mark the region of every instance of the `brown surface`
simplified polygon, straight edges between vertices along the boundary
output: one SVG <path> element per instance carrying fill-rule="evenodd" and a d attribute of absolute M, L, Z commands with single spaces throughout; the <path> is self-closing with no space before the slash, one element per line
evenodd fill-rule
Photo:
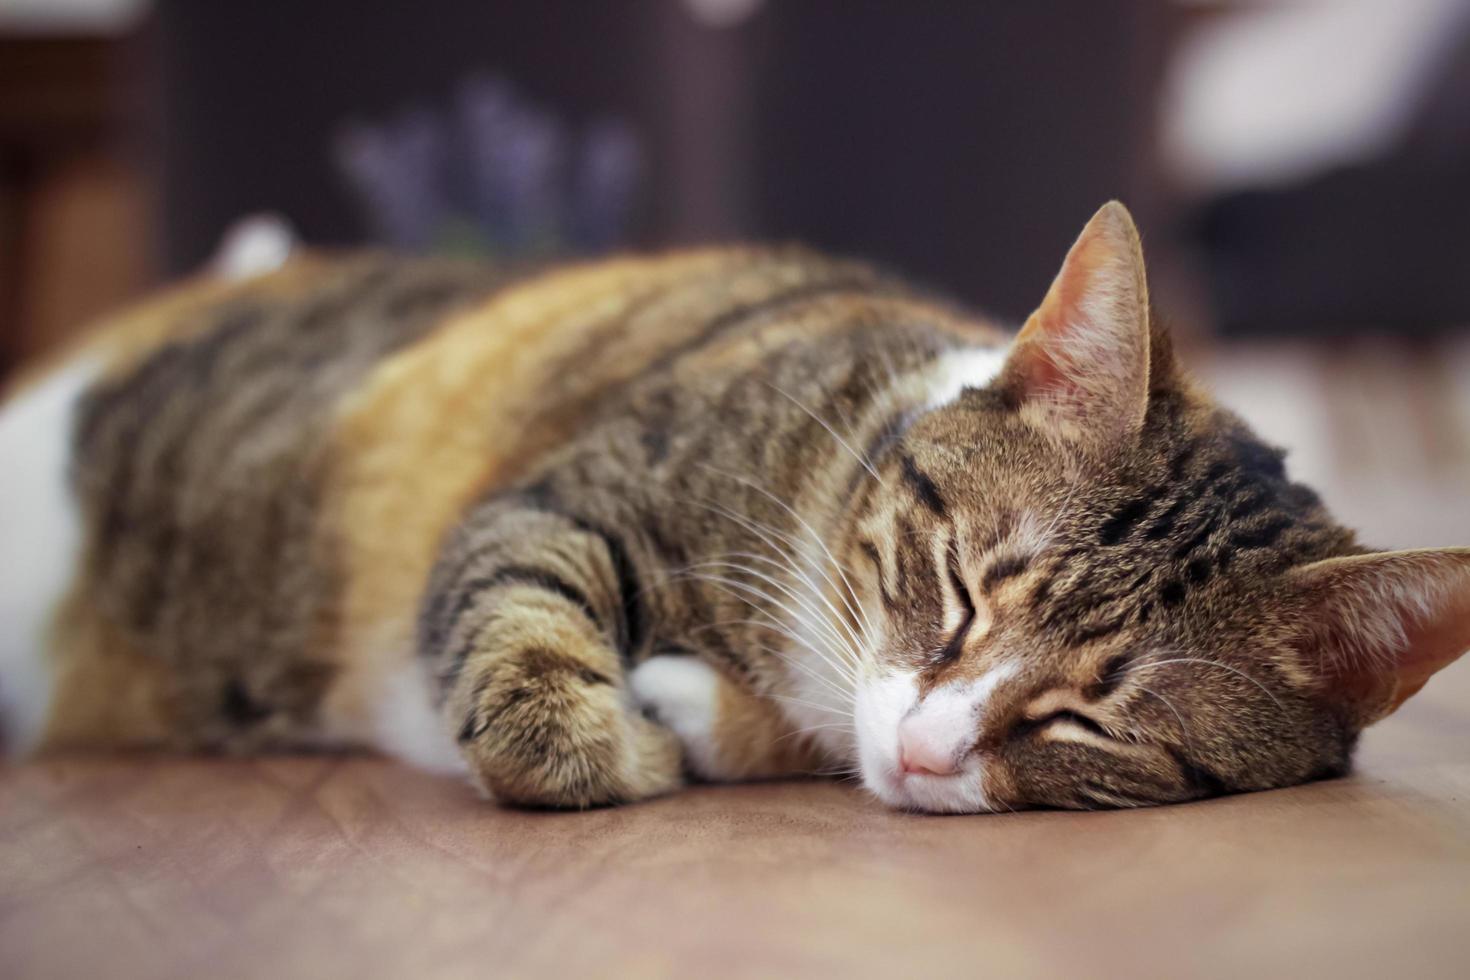
<path fill-rule="evenodd" d="M 579 970 L 596 975 L 823 974 L 906 976 L 940 974 L 1463 976 L 1470 949 L 1470 663 L 1457 665 L 1366 739 L 1358 776 L 1312 786 L 1152 811 L 932 817 L 889 813 L 851 787 L 822 783 L 703 788 L 646 805 L 578 814 L 513 812 L 486 806 L 460 786 L 371 759 L 175 760 L 59 760 L 0 771 L 0 973 L 7 977 L 367 977 L 529 975 Z"/>

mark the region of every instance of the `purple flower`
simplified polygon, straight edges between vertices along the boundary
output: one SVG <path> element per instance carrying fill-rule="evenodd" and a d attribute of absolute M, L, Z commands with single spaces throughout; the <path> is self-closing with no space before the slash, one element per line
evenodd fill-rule
<path fill-rule="evenodd" d="M 357 125 L 345 128 L 337 140 L 336 160 L 364 205 L 377 237 L 394 247 L 415 250 L 447 245 L 451 238 L 461 245 L 520 255 L 572 250 L 592 253 L 615 247 L 625 235 L 643 165 L 640 145 L 628 125 L 616 120 L 598 120 L 576 141 L 562 120 L 521 98 L 504 79 L 477 74 L 460 85 L 448 124 L 430 110 L 413 111 L 381 126 Z"/>
<path fill-rule="evenodd" d="M 407 114 L 382 127 L 358 124 L 345 128 L 337 140 L 337 157 L 339 165 L 367 205 L 368 214 L 380 238 L 397 249 L 424 250 L 433 242 L 438 229 L 450 211 L 443 180 L 445 150 L 442 124 L 428 111 L 419 110 Z"/>

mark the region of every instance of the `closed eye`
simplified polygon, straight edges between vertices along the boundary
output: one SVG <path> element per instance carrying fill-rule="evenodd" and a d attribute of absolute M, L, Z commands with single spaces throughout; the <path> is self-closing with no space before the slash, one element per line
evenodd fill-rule
<path fill-rule="evenodd" d="M 1103 667 L 1096 681 L 1087 687 L 1083 694 L 1090 700 L 1096 701 L 1107 697 L 1114 693 L 1125 680 L 1128 668 L 1133 659 L 1132 653 L 1124 653 L 1112 657 Z"/>
<path fill-rule="evenodd" d="M 946 663 L 958 657 L 963 648 L 965 637 L 975 620 L 977 611 L 972 597 L 960 573 L 958 558 L 955 545 L 951 542 L 946 570 L 948 581 L 959 605 L 961 613 L 960 621 L 945 647 L 940 652 L 937 659 L 939 663 Z"/>
<path fill-rule="evenodd" d="M 1116 740 L 1112 734 L 1099 723 L 1086 715 L 1073 710 L 1060 710 L 1036 719 L 1022 718 L 1011 729 L 1011 737 L 1015 739 L 1024 738 L 1052 725 L 1065 722 L 1073 724 L 1092 734 L 1109 739 Z"/>

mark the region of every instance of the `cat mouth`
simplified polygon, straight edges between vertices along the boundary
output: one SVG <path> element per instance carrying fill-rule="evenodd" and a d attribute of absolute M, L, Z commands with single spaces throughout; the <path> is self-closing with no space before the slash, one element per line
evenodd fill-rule
<path fill-rule="evenodd" d="M 882 802 L 891 808 L 908 811 L 941 814 L 968 814 L 994 812 L 996 807 L 985 791 L 983 770 L 979 759 L 972 755 L 955 773 L 940 775 L 904 771 L 895 759 L 888 763 L 865 768 L 864 784 Z"/>

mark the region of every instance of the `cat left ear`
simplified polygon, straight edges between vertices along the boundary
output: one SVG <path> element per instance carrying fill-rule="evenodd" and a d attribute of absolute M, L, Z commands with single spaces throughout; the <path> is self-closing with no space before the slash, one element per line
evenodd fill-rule
<path fill-rule="evenodd" d="M 1071 441 L 1115 441 L 1137 432 L 1143 425 L 1150 387 L 1150 334 L 1148 290 L 1139 235 L 1127 208 L 1115 201 L 1104 205 L 1090 220 L 1068 254 L 1045 299 L 1019 333 L 1000 380 L 1031 420 Z"/>
<path fill-rule="evenodd" d="M 1363 726 L 1388 715 L 1425 685 L 1429 677 L 1470 650 L 1470 548 L 1416 550 L 1327 559 L 1289 572 L 1286 578 L 1305 600 L 1303 651 L 1307 668 L 1318 671 L 1326 692 L 1352 708 Z"/>

